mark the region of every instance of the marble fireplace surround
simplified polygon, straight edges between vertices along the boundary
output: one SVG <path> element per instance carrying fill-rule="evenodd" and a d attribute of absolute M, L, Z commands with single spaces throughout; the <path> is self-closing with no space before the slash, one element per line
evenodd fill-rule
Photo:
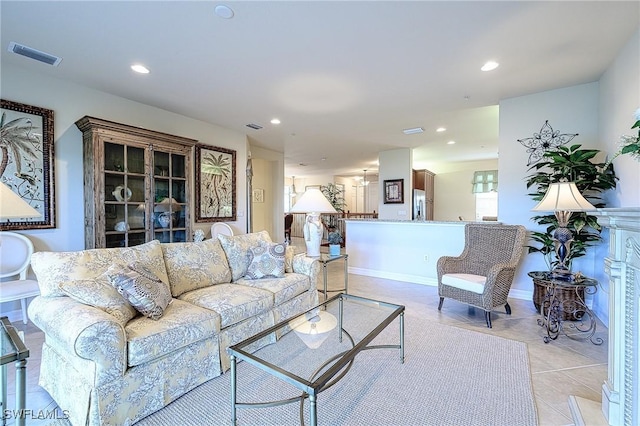
<path fill-rule="evenodd" d="M 624 208 L 598 209 L 594 214 L 602 226 L 609 229 L 609 250 L 604 262 L 604 269 L 609 279 L 609 295 L 608 300 L 609 318 L 608 341 L 608 376 L 602 387 L 602 398 L 601 411 L 609 425 L 620 425 L 631 426 L 640 424 L 640 349 L 640 207 Z M 580 419 L 580 413 L 588 412 L 587 408 L 580 407 L 581 403 L 571 396 L 569 403 L 577 425 L 584 424 Z"/>

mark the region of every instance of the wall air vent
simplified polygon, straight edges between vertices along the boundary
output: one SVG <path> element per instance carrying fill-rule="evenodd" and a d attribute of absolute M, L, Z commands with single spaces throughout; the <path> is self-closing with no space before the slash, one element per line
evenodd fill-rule
<path fill-rule="evenodd" d="M 259 130 L 263 128 L 264 127 L 254 123 L 248 123 L 250 124 L 246 124 L 246 127 L 248 127 L 255 130 Z"/>
<path fill-rule="evenodd" d="M 15 42 L 10 42 L 8 47 L 8 51 L 14 53 L 54 66 L 58 66 L 62 59 L 62 58 L 40 51 L 24 45 L 19 44 Z"/>

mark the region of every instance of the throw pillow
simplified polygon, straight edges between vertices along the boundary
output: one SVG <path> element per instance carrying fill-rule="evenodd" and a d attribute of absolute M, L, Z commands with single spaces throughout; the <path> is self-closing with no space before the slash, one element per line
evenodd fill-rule
<path fill-rule="evenodd" d="M 293 259 L 295 255 L 295 247 L 290 245 L 287 245 L 285 255 L 285 273 L 292 273 L 294 272 L 293 267 Z"/>
<path fill-rule="evenodd" d="M 114 265 L 106 272 L 112 285 L 137 311 L 150 318 L 156 320 L 160 318 L 172 300 L 172 296 L 167 285 L 146 267 L 139 263 L 134 263 L 124 267 L 118 265 Z"/>
<path fill-rule="evenodd" d="M 275 278 L 280 278 L 284 276 L 285 268 L 285 254 L 286 248 L 285 244 L 274 244 L 264 244 L 250 249 L 249 254 L 249 264 L 245 278 L 248 279 Z"/>
<path fill-rule="evenodd" d="M 259 246 L 263 243 L 271 243 L 271 239 L 267 231 L 260 231 L 260 232 L 230 236 L 220 234 L 217 236 L 222 246 L 232 273 L 232 281 L 236 281 L 246 275 L 247 270 L 249 263 L 248 258 L 249 250 L 253 247 Z"/>
<path fill-rule="evenodd" d="M 124 325 L 136 315 L 136 311 L 127 300 L 125 300 L 111 284 L 105 273 L 100 276 L 92 279 L 69 281 L 61 283 L 59 287 L 64 293 L 73 299 L 83 304 L 95 307 L 115 317 L 118 322 Z"/>

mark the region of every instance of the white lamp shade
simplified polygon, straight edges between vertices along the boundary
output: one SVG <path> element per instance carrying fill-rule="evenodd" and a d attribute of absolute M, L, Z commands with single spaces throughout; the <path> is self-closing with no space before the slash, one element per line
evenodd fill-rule
<path fill-rule="evenodd" d="M 319 213 L 337 213 L 335 209 L 321 191 L 317 188 L 311 188 L 306 190 L 304 194 L 300 198 L 291 209 L 290 212 L 297 213 L 306 213 L 310 212 Z"/>
<path fill-rule="evenodd" d="M 43 216 L 40 212 L 39 212 L 14 192 L 4 183 L 0 182 L 0 220 L 14 219 L 19 218 L 30 218 Z"/>
<path fill-rule="evenodd" d="M 533 211 L 582 211 L 595 209 L 595 207 L 581 195 L 574 182 L 563 182 L 559 183 L 554 183 L 550 184 L 546 193 L 542 200 L 531 210 Z"/>

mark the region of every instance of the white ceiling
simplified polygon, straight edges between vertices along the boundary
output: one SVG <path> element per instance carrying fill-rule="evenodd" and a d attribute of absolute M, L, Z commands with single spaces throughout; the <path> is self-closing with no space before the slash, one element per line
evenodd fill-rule
<path fill-rule="evenodd" d="M 640 3 L 604 1 L 508 2 L 459 1 L 245 2 L 176 1 L 66 2 L 17 2 L 1 0 L 1 63 L 10 63 L 248 134 L 253 144 L 285 153 L 285 175 L 306 176 L 322 174 L 353 175 L 375 170 L 378 151 L 404 147 L 414 148 L 414 167 L 435 169 L 444 162 L 497 158 L 499 100 L 598 80 L 627 40 L 640 28 Z M 6 51 L 11 40 L 64 58 L 55 68 Z M 222 19 L 213 14 L 215 5 L 228 4 L 236 14 L 232 19 Z M 152 72 L 144 77 L 128 69 L 135 62 L 144 63 Z M 482 73 L 479 68 L 489 59 L 500 61 L 499 69 Z M 401 129 L 423 126 L 425 133 L 406 136 Z M 265 126 L 257 131 L 245 127 L 249 122 Z M 282 121 L 277 127 L 269 123 L 274 116 Z M 434 132 L 439 125 L 448 129 L 445 133 Z"/>

